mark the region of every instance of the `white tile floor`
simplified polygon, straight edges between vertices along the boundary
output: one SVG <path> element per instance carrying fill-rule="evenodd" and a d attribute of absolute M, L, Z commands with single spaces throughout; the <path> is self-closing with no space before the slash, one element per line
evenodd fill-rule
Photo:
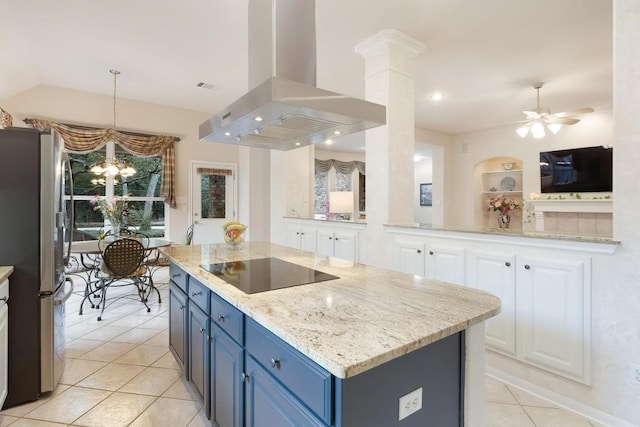
<path fill-rule="evenodd" d="M 163 301 L 160 305 L 155 297 L 150 302 L 151 312 L 147 313 L 143 305 L 132 297 L 119 300 L 106 309 L 101 322 L 97 322 L 97 312 L 85 304 L 85 314 L 79 317 L 78 309 L 81 299 L 80 292 L 67 301 L 67 338 L 65 371 L 57 388 L 50 396 L 0 412 L 0 427 L 94 426 L 115 427 L 121 426 L 152 427 L 208 426 L 209 425 L 168 349 L 168 269 L 161 269 L 155 274 L 156 282 L 161 292 Z M 544 401 L 487 376 L 487 426 L 542 427 L 588 427 L 596 425 L 578 416 L 562 410 Z M 82 291 L 81 282 L 76 281 L 76 291 Z M 133 288 L 121 288 L 120 292 L 129 293 Z"/>

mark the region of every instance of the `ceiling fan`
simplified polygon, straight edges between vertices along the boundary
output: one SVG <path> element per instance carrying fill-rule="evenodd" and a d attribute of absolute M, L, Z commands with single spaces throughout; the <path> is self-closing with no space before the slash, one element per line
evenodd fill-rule
<path fill-rule="evenodd" d="M 590 107 L 579 108 L 579 109 L 552 114 L 548 107 L 540 107 L 540 97 L 539 92 L 545 83 L 539 82 L 533 86 L 537 93 L 537 105 L 535 109 L 522 112 L 526 115 L 526 119 L 520 122 L 525 124 L 517 129 L 516 131 L 520 137 L 525 138 L 531 132 L 532 136 L 537 139 L 543 138 L 546 134 L 545 130 L 548 130 L 554 134 L 558 133 L 563 125 L 573 125 L 581 121 L 573 116 L 594 112 L 594 109 Z"/>

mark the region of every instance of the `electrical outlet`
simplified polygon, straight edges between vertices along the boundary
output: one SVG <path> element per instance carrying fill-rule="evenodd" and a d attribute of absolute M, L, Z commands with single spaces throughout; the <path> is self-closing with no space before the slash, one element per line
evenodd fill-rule
<path fill-rule="evenodd" d="M 631 364 L 630 380 L 631 384 L 640 387 L 640 365 L 636 364 Z"/>
<path fill-rule="evenodd" d="M 399 398 L 399 420 L 401 420 L 416 412 L 422 408 L 422 387 L 421 387 Z"/>

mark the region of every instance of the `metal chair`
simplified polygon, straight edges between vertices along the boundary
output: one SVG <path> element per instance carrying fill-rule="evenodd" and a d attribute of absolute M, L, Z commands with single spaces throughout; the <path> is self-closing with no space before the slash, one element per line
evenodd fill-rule
<path fill-rule="evenodd" d="M 108 289 L 113 286 L 125 286 L 131 284 L 135 285 L 141 302 L 146 306 L 147 312 L 151 312 L 147 302 L 147 290 L 149 277 L 147 273 L 147 268 L 142 264 L 145 257 L 145 247 L 139 240 L 131 238 L 119 238 L 108 243 L 102 254 L 102 259 L 106 268 L 102 268 L 98 271 L 97 275 L 99 282 L 94 290 L 89 295 L 99 293 L 100 299 L 95 308 L 102 308 L 97 320 L 102 321 L 102 316 L 107 305 L 106 297 Z M 90 296 L 86 295 L 81 304 L 81 311 L 84 301 Z M 121 282 L 131 280 L 130 284 Z"/>

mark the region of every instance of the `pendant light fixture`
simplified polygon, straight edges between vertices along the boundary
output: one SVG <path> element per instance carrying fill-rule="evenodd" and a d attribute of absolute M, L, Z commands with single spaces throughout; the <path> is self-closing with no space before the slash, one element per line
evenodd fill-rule
<path fill-rule="evenodd" d="M 119 175 L 124 178 L 130 177 L 136 174 L 136 170 L 132 166 L 126 159 L 120 160 L 114 157 L 115 158 L 106 158 L 103 163 L 95 163 L 90 169 L 90 171 L 99 177 L 95 178 L 91 181 L 94 185 L 105 185 L 107 176 L 115 177 Z M 112 130 L 116 132 L 116 113 L 117 77 L 120 73 L 120 71 L 114 69 L 108 70 L 113 76 L 113 126 Z M 118 184 L 117 179 L 113 183 Z"/>

